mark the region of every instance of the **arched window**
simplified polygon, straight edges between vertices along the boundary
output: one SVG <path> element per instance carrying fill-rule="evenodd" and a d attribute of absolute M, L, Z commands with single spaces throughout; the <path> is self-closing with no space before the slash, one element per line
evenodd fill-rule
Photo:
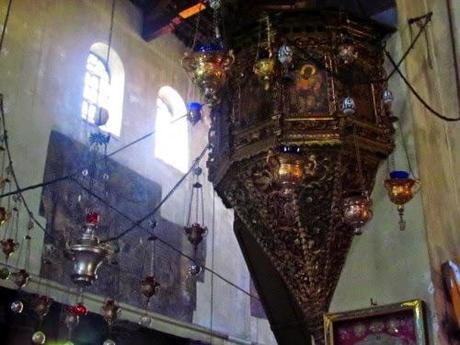
<path fill-rule="evenodd" d="M 109 118 L 108 123 L 100 128 L 103 130 L 109 132 L 116 136 L 120 136 L 122 124 L 122 117 L 124 90 L 124 69 L 121 60 L 115 51 L 111 49 L 109 62 L 106 65 L 106 60 L 108 45 L 101 43 L 96 43 L 91 47 L 86 64 L 86 71 L 84 81 L 83 99 L 81 109 L 81 117 L 90 123 L 94 123 L 96 115 L 102 107 L 108 110 Z"/>
<path fill-rule="evenodd" d="M 187 112 L 185 103 L 176 90 L 168 86 L 160 88 L 157 100 L 157 105 L 155 127 L 155 157 L 185 173 L 189 167 L 188 134 L 188 124 L 185 119 L 181 119 Z"/>

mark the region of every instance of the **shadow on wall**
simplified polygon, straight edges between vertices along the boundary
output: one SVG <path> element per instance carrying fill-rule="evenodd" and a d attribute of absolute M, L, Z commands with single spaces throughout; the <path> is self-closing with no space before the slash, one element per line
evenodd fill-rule
<path fill-rule="evenodd" d="M 40 214 L 47 219 L 47 228 L 53 238 L 45 238 L 45 249 L 43 256 L 49 264 L 42 265 L 41 276 L 67 286 L 73 286 L 70 277 L 72 263 L 65 258 L 63 247 L 67 239 L 75 240 L 81 233 L 86 209 L 90 206 L 101 214 L 102 220 L 96 234 L 102 239 L 115 235 L 130 227 L 133 223 L 126 219 L 124 214 L 135 220 L 145 217 L 159 202 L 161 197 L 161 185 L 146 178 L 110 159 L 98 165 L 93 191 L 121 211 L 124 215 L 108 208 L 84 192 L 77 183 L 88 185 L 88 177 L 83 174 L 85 163 L 90 161 L 88 148 L 58 132 L 53 131 L 50 136 L 44 177 L 45 181 L 77 172 L 76 181 L 68 180 L 45 187 L 42 196 Z M 157 241 L 153 250 L 146 231 L 139 228 L 113 244 L 119 248 L 119 253 L 111 260 L 111 264 L 104 264 L 98 271 L 99 279 L 86 291 L 102 296 L 106 296 L 131 305 L 144 308 L 146 300 L 140 293 L 140 283 L 143 277 L 150 275 L 152 268 L 161 285 L 158 295 L 152 299 L 149 310 L 183 321 L 193 322 L 193 312 L 196 308 L 196 282 L 203 277 L 193 279 L 188 277 L 189 260 Z M 187 254 L 191 254 L 191 246 L 184 240 L 183 225 L 175 224 L 161 218 L 156 218 L 155 235 Z M 197 255 L 199 262 L 205 262 L 206 246 L 199 246 Z M 148 221 L 144 226 L 149 228 Z"/>

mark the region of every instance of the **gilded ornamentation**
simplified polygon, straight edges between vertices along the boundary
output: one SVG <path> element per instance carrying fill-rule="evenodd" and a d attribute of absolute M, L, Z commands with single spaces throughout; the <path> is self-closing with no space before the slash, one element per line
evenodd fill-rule
<path fill-rule="evenodd" d="M 260 59 L 255 63 L 254 68 L 254 72 L 259 78 L 263 85 L 265 90 L 269 90 L 270 86 L 271 79 L 274 74 L 275 66 L 276 61 L 274 57 L 270 56 L 270 57 L 262 59 Z"/>
<path fill-rule="evenodd" d="M 208 163 L 211 181 L 227 206 L 235 210 L 235 226 L 252 234 L 271 262 L 302 312 L 308 331 L 312 333 L 318 345 L 324 344 L 322 314 L 327 310 L 353 237 L 358 218 L 361 225 L 371 218 L 370 200 L 365 197 L 358 212 L 352 207 L 350 217 L 344 218 L 344 205 L 346 198 L 361 193 L 370 194 L 379 162 L 393 150 L 393 129 L 381 96 L 386 85 L 369 85 L 348 89 L 340 77 L 332 72 L 341 70 L 344 63 L 335 57 L 330 29 L 334 32 L 344 29 L 332 21 L 325 31 L 294 33 L 288 22 L 279 21 L 273 29 L 277 32 L 291 32 L 278 40 L 294 48 L 294 55 L 288 68 L 274 68 L 269 91 L 265 90 L 252 73 L 254 57 L 257 46 L 238 50 L 237 61 L 227 83 L 222 89 L 221 103 L 213 108 L 210 140 L 211 150 Z M 360 58 L 346 68 L 357 68 L 360 78 L 372 78 L 384 75 L 382 54 L 375 28 L 363 26 L 353 39 L 360 44 Z M 354 117 L 343 117 L 340 111 L 340 100 L 352 96 L 356 107 Z M 355 127 L 356 145 L 360 148 L 363 171 L 362 184 L 357 167 L 356 147 L 349 127 Z M 291 148 L 285 152 L 280 146 Z M 317 24 L 324 28 L 324 21 Z M 352 224 L 345 219 L 354 219 Z"/>
<path fill-rule="evenodd" d="M 182 60 L 182 65 L 187 72 L 191 75 L 192 79 L 201 90 L 206 100 L 209 104 L 213 104 L 217 102 L 219 93 L 226 81 L 227 77 L 227 73 L 235 59 L 232 51 L 226 52 L 223 50 L 204 50 L 185 54 Z"/>

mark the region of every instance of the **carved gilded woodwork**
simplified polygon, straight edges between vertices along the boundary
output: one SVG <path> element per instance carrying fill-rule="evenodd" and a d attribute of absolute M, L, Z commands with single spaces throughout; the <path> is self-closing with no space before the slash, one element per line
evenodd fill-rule
<path fill-rule="evenodd" d="M 238 217 L 263 249 L 279 273 L 303 313 L 308 330 L 314 335 L 317 344 L 323 344 L 322 318 L 328 307 L 353 238 L 353 229 L 343 222 L 343 199 L 361 192 L 371 193 L 379 163 L 393 150 L 393 131 L 388 110 L 380 99 L 386 86 L 383 82 L 370 83 L 385 77 L 381 44 L 383 29 L 373 25 L 339 20 L 336 14 L 313 16 L 302 14 L 290 15 L 288 20 L 275 21 L 273 26 L 277 33 L 275 45 L 287 44 L 293 51 L 293 59 L 289 66 L 277 64 L 270 88 L 265 88 L 253 71 L 256 44 L 235 49 L 236 61 L 228 81 L 222 91 L 221 103 L 213 108 L 210 136 L 211 150 L 209 159 L 210 179 L 227 206 L 234 209 Z M 340 32 L 346 32 L 353 42 L 357 57 L 353 63 L 344 64 L 337 52 Z M 301 149 L 301 164 L 297 164 L 296 158 L 287 161 L 275 156 L 279 145 L 295 145 Z M 352 96 L 356 103 L 356 113 L 351 117 L 345 116 L 339 111 L 341 99 Z M 303 178 L 286 188 L 280 168 L 283 163 Z M 357 146 L 360 153 L 364 182 L 361 182 L 356 153 Z M 295 26 L 299 23 L 308 23 L 308 26 Z"/>

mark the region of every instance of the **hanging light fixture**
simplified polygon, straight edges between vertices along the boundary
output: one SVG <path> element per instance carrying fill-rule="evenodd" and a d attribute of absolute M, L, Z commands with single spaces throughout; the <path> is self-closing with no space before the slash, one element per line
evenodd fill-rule
<path fill-rule="evenodd" d="M 154 296 L 158 294 L 161 286 L 159 282 L 156 277 L 156 242 L 158 238 L 154 233 L 148 239 L 151 246 L 150 254 L 150 270 L 149 274 L 142 279 L 140 286 L 140 292 L 146 297 L 145 308 L 146 309 L 148 308 L 151 300 Z M 150 317 L 147 312 L 141 316 L 138 323 L 144 327 L 148 327 L 152 321 Z M 151 222 L 154 224 L 153 229 L 157 228 L 156 227 L 156 221 Z"/>
<path fill-rule="evenodd" d="M 234 61 L 234 56 L 232 51 L 226 51 L 223 45 L 219 30 L 218 15 L 220 8 L 220 1 L 213 1 L 211 5 L 214 15 L 214 21 L 215 37 L 205 44 L 196 47 L 196 43 L 199 29 L 199 22 L 200 14 L 198 14 L 194 37 L 194 42 L 192 48 L 192 52 L 186 52 L 182 60 L 182 66 L 188 72 L 191 77 L 193 82 L 198 86 L 204 97 L 206 103 L 211 105 L 216 104 L 219 100 L 219 94 L 221 89 L 225 83 L 227 78 L 227 74 Z"/>
<path fill-rule="evenodd" d="M 338 47 L 337 50 L 338 59 L 345 65 L 349 65 L 355 62 L 355 61 L 358 57 L 358 52 L 355 44 L 351 38 L 345 34 L 341 33 L 340 38 L 341 42 Z"/>
<path fill-rule="evenodd" d="M 104 303 L 101 308 L 102 315 L 105 320 L 109 326 L 110 329 L 112 325 L 118 318 L 121 312 L 121 309 L 115 301 L 115 300 L 111 299 L 107 299 Z"/>
<path fill-rule="evenodd" d="M 354 115 L 356 112 L 356 104 L 353 98 L 348 96 L 342 100 L 340 108 L 341 112 L 345 115 L 350 116 Z"/>
<path fill-rule="evenodd" d="M 9 279 L 12 280 L 15 285 L 20 289 L 24 287 L 28 284 L 30 277 L 26 270 L 22 269 L 20 271 L 14 272 L 10 274 Z"/>
<path fill-rule="evenodd" d="M 267 14 L 263 19 L 265 23 L 266 27 L 266 31 L 267 41 L 263 44 L 259 43 L 257 50 L 256 61 L 253 68 L 254 72 L 258 77 L 264 86 L 265 91 L 270 89 L 271 80 L 274 74 L 275 70 L 276 60 L 273 53 L 272 49 L 273 37 L 272 29 L 270 19 Z M 283 57 L 283 60 L 287 57 Z"/>
<path fill-rule="evenodd" d="M 343 199 L 343 221 L 354 229 L 354 235 L 362 235 L 362 227 L 370 221 L 373 216 L 372 205 L 372 201 L 366 188 L 362 165 L 361 153 L 357 138 L 356 126 L 353 124 L 353 139 L 358 171 L 358 184 L 360 187 L 360 192 Z"/>
<path fill-rule="evenodd" d="M 22 301 L 18 300 L 14 301 L 10 304 L 10 309 L 13 313 L 17 314 L 21 314 L 22 313 L 24 309 L 24 305 Z"/>
<path fill-rule="evenodd" d="M 67 243 L 67 252 L 74 264 L 71 276 L 72 281 L 76 284 L 82 286 L 90 286 L 97 278 L 97 270 L 106 258 L 113 253 L 112 248 L 107 243 L 101 243 L 99 239 L 95 234 L 95 230 L 100 221 L 100 215 L 94 211 L 87 214 L 86 221 L 86 227 L 85 231 L 75 243 Z"/>
<path fill-rule="evenodd" d="M 406 225 L 404 218 L 404 212 L 405 204 L 412 200 L 415 194 L 420 187 L 420 180 L 410 178 L 409 172 L 403 171 L 392 171 L 389 178 L 385 180 L 384 184 L 387 190 L 391 202 L 398 206 L 397 208 L 400 220 L 399 221 L 400 230 L 404 232 Z"/>
<path fill-rule="evenodd" d="M 345 223 L 349 225 L 355 229 L 354 231 L 355 235 L 362 235 L 362 228 L 367 222 L 371 220 L 373 215 L 372 208 L 372 202 L 370 198 L 365 194 L 358 194 L 360 195 L 351 196 L 344 199 L 343 206 L 344 211 L 343 216 Z"/>
<path fill-rule="evenodd" d="M 281 145 L 278 149 L 277 154 L 270 153 L 267 159 L 269 164 L 273 170 L 273 174 L 277 177 L 277 181 L 285 192 L 290 192 L 296 188 L 304 179 L 304 159 L 300 147 L 296 145 Z"/>
<path fill-rule="evenodd" d="M 49 298 L 48 296 L 42 295 L 36 295 L 32 304 L 33 306 L 33 310 L 41 321 L 42 321 L 45 316 L 48 315 L 51 306 L 53 302 L 53 299 Z"/>
<path fill-rule="evenodd" d="M 46 343 L 46 338 L 47 340 L 45 333 L 44 333 L 41 331 L 36 331 L 32 336 L 32 343 L 38 345 L 42 345 Z"/>
<path fill-rule="evenodd" d="M 71 308 L 68 308 L 67 313 L 64 320 L 64 323 L 68 331 L 68 337 L 67 335 L 68 342 L 71 342 L 72 334 L 72 333 L 74 329 L 79 323 L 79 315 L 77 315 L 71 311 L 72 306 Z"/>
<path fill-rule="evenodd" d="M 264 92 L 254 73 L 254 52 L 261 48 L 257 30 L 247 30 L 257 25 L 256 20 L 235 23 L 234 35 L 229 38 L 238 60 L 229 76 L 229 83 L 224 84 L 225 96 L 218 108 L 212 109 L 211 124 L 213 132 L 210 137 L 211 149 L 208 162 L 209 178 L 227 207 L 233 207 L 239 221 L 236 225 L 238 234 L 253 236 L 261 250 L 268 254 L 286 289 L 297 298 L 296 307 L 302 311 L 306 329 L 313 335 L 317 344 L 324 344 L 323 313 L 327 310 L 355 230 L 357 235 L 372 216 L 371 194 L 378 163 L 393 151 L 393 133 L 389 112 L 382 99 L 385 82 L 367 83 L 368 80 L 380 80 L 384 74 L 382 42 L 387 30 L 355 18 L 351 21 L 343 20 L 340 13 L 320 12 L 298 7 L 295 12 L 288 6 L 279 6 L 271 25 L 276 36 L 273 45 L 278 56 L 268 90 Z M 362 159 L 355 157 L 350 132 L 353 127 L 357 129 L 360 147 L 363 151 Z M 286 148 L 287 152 L 279 149 L 279 144 L 299 146 L 300 152 Z M 271 68 L 270 64 L 264 64 L 268 73 L 258 75 L 262 81 L 269 79 Z M 276 303 L 267 292 L 267 303 Z M 316 276 L 325 278 L 320 280 L 309 279 Z M 255 274 L 264 274 L 256 269 Z M 257 58 L 267 58 L 268 54 Z"/>
<path fill-rule="evenodd" d="M 5 138 L 2 134 L 0 137 L 0 155 L 1 153 L 0 166 L 2 167 L 2 171 L 0 173 L 0 190 L 1 194 L 5 194 L 5 188 L 9 187 L 8 188 L 11 193 L 11 167 L 7 166 L 8 159 L 7 158 L 7 151 L 5 145 Z M 0 226 L 4 225 L 10 219 L 11 215 L 11 211 L 8 207 L 12 201 L 10 195 L 7 199 L 7 208 L 2 205 L 4 199 L 0 199 Z M 2 29 L 5 30 L 5 28 Z"/>
<path fill-rule="evenodd" d="M 2 252 L 3 252 L 7 260 L 9 259 L 10 255 L 14 253 L 19 245 L 19 243 L 13 239 L 12 238 L 8 238 L 8 239 L 1 240 L 0 243 L 2 248 Z"/>
<path fill-rule="evenodd" d="M 187 238 L 193 247 L 193 257 L 194 261 L 189 269 L 189 275 L 194 276 L 200 273 L 201 269 L 197 262 L 197 247 L 203 240 L 206 237 L 208 230 L 204 223 L 204 205 L 203 186 L 200 181 L 200 178 L 202 174 L 202 168 L 197 167 L 193 170 L 194 182 L 192 186 L 192 190 L 190 199 L 189 208 L 186 226 L 184 228 Z"/>
<path fill-rule="evenodd" d="M 201 103 L 197 102 L 191 102 L 189 103 L 188 104 L 188 108 L 187 119 L 192 125 L 196 125 L 202 118 L 202 110 L 203 106 Z"/>
<path fill-rule="evenodd" d="M 382 97 L 382 101 L 385 106 L 390 107 L 391 107 L 394 100 L 394 98 L 393 94 L 389 89 L 385 89 L 383 92 Z"/>
<path fill-rule="evenodd" d="M 11 219 L 6 228 L 5 234 L 5 238 L 0 241 L 0 245 L 3 253 L 5 256 L 6 263 L 8 263 L 8 260 L 13 253 L 15 253 L 20 244 L 18 241 L 19 227 L 19 209 L 21 205 L 21 199 L 17 196 L 13 197 L 14 204 L 12 205 L 10 215 Z"/>
<path fill-rule="evenodd" d="M 278 60 L 282 65 L 286 66 L 292 63 L 293 59 L 294 52 L 292 48 L 286 43 L 284 43 L 278 50 L 278 55 L 277 53 Z"/>

